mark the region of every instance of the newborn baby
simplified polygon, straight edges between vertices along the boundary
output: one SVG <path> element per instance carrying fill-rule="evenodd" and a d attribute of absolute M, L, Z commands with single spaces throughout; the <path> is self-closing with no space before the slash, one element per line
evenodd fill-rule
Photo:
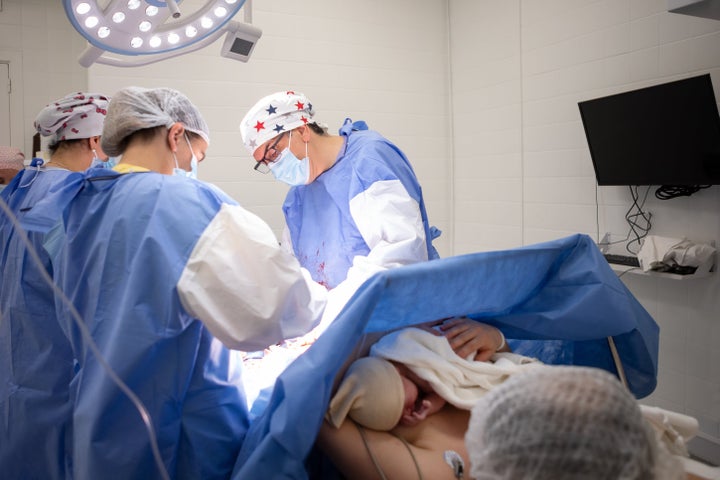
<path fill-rule="evenodd" d="M 330 404 L 326 417 L 329 423 L 338 428 L 348 416 L 360 425 L 376 430 L 392 430 L 396 425 L 413 426 L 439 410 L 448 402 L 458 408 L 469 410 L 480 397 L 515 373 L 541 364 L 537 360 L 508 352 L 495 353 L 489 361 L 476 361 L 474 353 L 465 358 L 457 355 L 450 346 L 446 338 L 418 328 L 404 328 L 391 333 L 381 338 L 370 350 L 370 356 L 357 359 L 351 364 Z"/>
<path fill-rule="evenodd" d="M 390 430 L 398 425 L 413 426 L 442 408 L 446 402 L 432 388 L 428 382 L 419 378 L 404 365 L 376 357 L 363 357 L 352 363 L 330 405 L 327 416 L 329 423 L 338 428 L 344 420 L 348 416 L 361 425 L 376 430 Z"/>

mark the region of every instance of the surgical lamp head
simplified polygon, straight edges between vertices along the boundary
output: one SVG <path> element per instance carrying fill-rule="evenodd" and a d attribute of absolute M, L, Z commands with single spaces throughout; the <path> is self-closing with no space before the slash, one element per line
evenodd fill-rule
<path fill-rule="evenodd" d="M 260 30 L 246 23 L 230 21 L 245 4 L 249 5 L 251 0 L 206 0 L 202 6 L 192 9 L 181 0 L 108 0 L 103 8 L 99 0 L 63 0 L 66 15 L 75 29 L 88 41 L 88 46 L 79 59 L 80 65 L 88 67 L 95 62 L 124 67 L 144 65 L 194 51 L 210 44 L 224 34 L 228 33 L 222 53 L 225 57 L 247 60 L 261 34 Z M 250 18 L 249 10 L 245 8 L 246 18 Z M 231 42 L 231 37 L 242 40 L 238 42 Z"/>

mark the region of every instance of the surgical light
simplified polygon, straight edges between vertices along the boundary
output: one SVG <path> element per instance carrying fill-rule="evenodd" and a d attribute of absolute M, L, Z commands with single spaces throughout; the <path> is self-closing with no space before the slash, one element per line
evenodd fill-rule
<path fill-rule="evenodd" d="M 116 66 L 140 66 L 194 51 L 206 46 L 227 33 L 221 55 L 246 62 L 262 32 L 249 24 L 251 0 L 62 0 L 65 11 L 72 25 L 89 43 L 79 59 L 81 65 L 87 67 L 96 62 Z M 231 21 L 241 8 L 245 14 L 246 22 Z M 238 42 L 242 43 L 243 48 L 237 51 Z"/>
<path fill-rule="evenodd" d="M 90 10 L 90 5 L 86 3 L 81 3 L 77 5 L 76 11 L 79 15 L 83 15 L 87 14 Z"/>

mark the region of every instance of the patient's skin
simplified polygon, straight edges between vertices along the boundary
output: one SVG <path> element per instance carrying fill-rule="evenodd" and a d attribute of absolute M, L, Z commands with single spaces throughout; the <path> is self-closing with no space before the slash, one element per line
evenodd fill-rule
<path fill-rule="evenodd" d="M 465 446 L 464 437 L 469 422 L 470 412 L 458 409 L 450 404 L 446 404 L 440 411 L 414 426 L 398 426 L 390 432 L 381 432 L 364 428 L 368 446 L 387 478 L 410 479 L 418 478 L 417 470 L 408 449 L 396 435 L 405 439 L 416 460 L 424 478 L 430 478 L 436 480 L 454 480 L 456 477 L 444 458 L 445 451 L 452 450 L 460 455 L 465 465 L 465 479 L 469 470 L 469 460 Z M 353 420 L 347 419 L 338 430 L 324 421 L 317 440 L 318 446 L 332 459 L 338 469 L 349 478 L 376 479 L 381 478 L 375 467 Z"/>

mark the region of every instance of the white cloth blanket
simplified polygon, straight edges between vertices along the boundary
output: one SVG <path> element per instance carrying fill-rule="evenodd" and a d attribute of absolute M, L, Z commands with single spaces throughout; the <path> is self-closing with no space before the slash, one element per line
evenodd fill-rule
<path fill-rule="evenodd" d="M 511 375 L 542 364 L 539 360 L 508 352 L 495 353 L 489 362 L 473 361 L 474 354 L 466 359 L 459 356 L 454 352 L 446 338 L 417 328 L 405 328 L 384 336 L 371 347 L 370 355 L 405 364 L 412 371 L 421 378 L 429 382 L 433 389 L 448 402 L 459 408 L 469 410 L 474 406 L 478 399 L 492 388 L 502 383 Z"/>

